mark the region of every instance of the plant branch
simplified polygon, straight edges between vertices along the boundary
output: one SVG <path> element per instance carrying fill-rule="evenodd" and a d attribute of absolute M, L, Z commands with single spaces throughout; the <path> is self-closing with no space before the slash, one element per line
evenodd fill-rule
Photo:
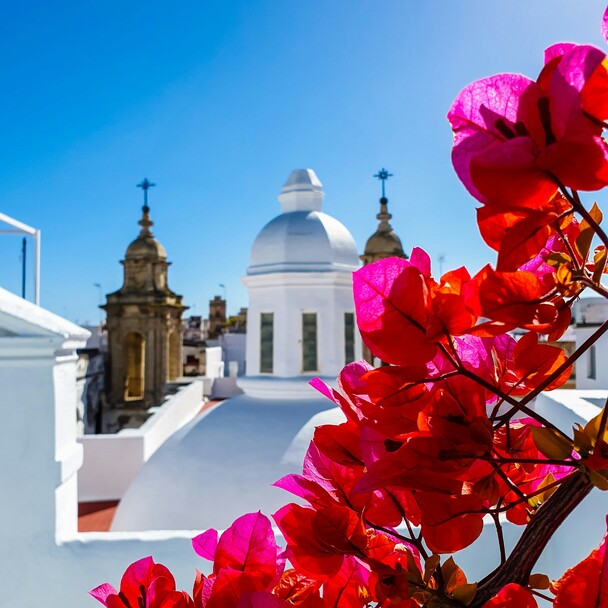
<path fill-rule="evenodd" d="M 516 583 L 525 587 L 534 566 L 554 533 L 561 525 L 575 508 L 589 493 L 593 487 L 585 475 L 580 473 L 563 482 L 545 504 L 540 507 L 527 526 L 515 547 L 505 562 L 480 582 L 477 593 L 470 608 L 482 608 L 505 584 Z"/>
<path fill-rule="evenodd" d="M 608 247 L 608 236 L 600 226 L 590 214 L 583 204 L 577 191 L 573 189 L 571 194 L 569 193 L 565 186 L 557 180 L 557 182 L 562 193 L 572 205 L 574 210 L 580 214 L 594 231 L 606 247 Z"/>
<path fill-rule="evenodd" d="M 599 329 L 595 332 L 563 363 L 546 379 L 535 389 L 525 396 L 518 405 L 525 405 L 534 399 L 539 394 L 543 391 L 558 377 L 569 367 L 608 330 L 608 320 L 601 325 Z"/>

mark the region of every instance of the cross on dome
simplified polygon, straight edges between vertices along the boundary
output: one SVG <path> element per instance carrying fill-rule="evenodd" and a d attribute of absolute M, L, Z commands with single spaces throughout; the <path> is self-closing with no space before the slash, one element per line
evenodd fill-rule
<path fill-rule="evenodd" d="M 147 197 L 149 188 L 154 187 L 157 185 L 155 183 L 151 183 L 146 177 L 140 183 L 135 186 L 142 189 L 144 194 L 144 207 L 148 207 L 148 202 Z"/>
<path fill-rule="evenodd" d="M 393 176 L 394 175 L 387 170 L 383 168 L 382 169 L 378 171 L 378 173 L 373 176 L 381 180 L 382 186 L 382 198 L 385 198 L 385 183 L 389 178 Z"/>
<path fill-rule="evenodd" d="M 151 234 L 149 228 L 154 224 L 150 219 L 149 212 L 150 210 L 148 204 L 148 191 L 151 187 L 155 187 L 157 184 L 150 182 L 146 177 L 135 187 L 142 188 L 144 195 L 144 204 L 142 210 L 143 212 L 142 219 L 138 222 L 142 229 L 140 236 L 148 234 Z"/>

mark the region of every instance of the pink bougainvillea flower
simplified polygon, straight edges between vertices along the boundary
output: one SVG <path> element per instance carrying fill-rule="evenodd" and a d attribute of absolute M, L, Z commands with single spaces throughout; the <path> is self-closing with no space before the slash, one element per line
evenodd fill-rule
<path fill-rule="evenodd" d="M 197 580 L 195 598 L 198 608 L 234 608 L 237 604 L 238 598 L 245 593 L 271 590 L 283 571 L 285 561 L 276 544 L 271 524 L 268 518 L 258 512 L 244 515 L 239 518 L 218 537 L 216 530 L 208 530 L 193 539 L 193 549 L 205 559 L 213 559 L 213 574 L 208 577 L 201 575 Z"/>
<path fill-rule="evenodd" d="M 389 363 L 404 365 L 415 364 L 433 359 L 437 349 L 436 343 L 426 335 L 429 295 L 424 275 L 408 261 L 398 258 L 388 258 L 366 266 L 354 273 L 354 291 L 358 325 L 364 341 L 374 354 Z"/>
<path fill-rule="evenodd" d="M 445 273 L 437 283 L 431 276 L 427 254 L 418 249 L 413 251 L 417 265 L 399 258 L 387 258 L 365 266 L 354 273 L 354 291 L 358 326 L 364 341 L 373 353 L 387 363 L 403 366 L 424 366 L 436 356 L 439 343 L 447 343 L 449 336 L 464 334 L 474 326 L 478 317 L 476 308 L 470 305 L 471 293 L 477 285 L 464 267 Z"/>
<path fill-rule="evenodd" d="M 608 183 L 608 147 L 601 137 L 603 121 L 608 111 L 605 96 L 600 104 L 589 101 L 598 98 L 597 91 L 605 86 L 606 70 L 605 53 L 591 46 L 560 45 L 548 54 L 550 59 L 536 82 L 522 75 L 502 74 L 483 79 L 467 86 L 457 97 L 448 114 L 455 138 L 452 159 L 457 174 L 472 195 L 485 204 L 535 208 L 544 204 L 555 194 L 559 184 L 582 190 L 598 190 Z"/>
<path fill-rule="evenodd" d="M 552 590 L 556 595 L 554 602 L 554 608 L 608 608 L 608 583 L 607 534 L 603 539 L 599 547 L 581 562 L 564 573 L 560 579 L 552 584 Z"/>
<path fill-rule="evenodd" d="M 129 608 L 141 606 L 148 608 L 194 608 L 194 602 L 187 593 L 176 590 L 174 578 L 171 573 L 164 565 L 155 563 L 151 557 L 146 557 L 135 562 L 128 567 L 122 577 L 119 591 L 107 583 L 92 590 L 90 594 L 108 608 Z"/>
<path fill-rule="evenodd" d="M 328 607 L 339 606 L 346 606 L 350 608 L 368 607 L 371 596 L 369 588 L 370 569 L 351 555 L 344 559 L 343 565 L 336 575 L 327 581 L 324 586 L 323 591 L 324 606 Z"/>
<path fill-rule="evenodd" d="M 533 596 L 528 590 L 515 583 L 511 583 L 504 586 L 497 595 L 484 604 L 483 608 L 537 608 L 538 605 Z M 592 606 L 590 604 L 586 606 Z"/>
<path fill-rule="evenodd" d="M 342 566 L 345 555 L 350 554 L 364 555 L 367 539 L 366 531 L 362 521 L 351 508 L 336 505 L 312 509 L 293 504 L 288 504 L 272 515 L 288 544 L 288 557 L 298 570 L 311 577 L 326 580 L 335 575 Z"/>

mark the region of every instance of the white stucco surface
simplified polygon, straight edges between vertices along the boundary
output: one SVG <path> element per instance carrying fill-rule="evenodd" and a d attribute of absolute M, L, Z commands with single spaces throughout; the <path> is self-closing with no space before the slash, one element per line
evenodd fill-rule
<path fill-rule="evenodd" d="M 247 318 L 246 375 L 241 384 L 245 391 L 257 397 L 265 397 L 278 388 L 276 383 L 263 388 L 264 378 L 273 377 L 287 378 L 323 376 L 335 377 L 345 364 L 345 313 L 354 313 L 354 303 L 352 291 L 352 273 L 360 266 L 357 247 L 352 236 L 340 222 L 320 210 L 324 196 L 321 183 L 312 169 L 296 169 L 290 174 L 279 195 L 283 211 L 261 230 L 252 247 L 249 267 L 242 281 L 247 289 L 249 302 Z M 317 322 L 317 370 L 304 372 L 302 346 L 302 318 L 304 313 L 315 313 Z M 260 345 L 261 315 L 272 313 L 274 321 L 273 366 L 272 372 L 262 372 L 260 365 Z M 355 359 L 361 358 L 361 343 L 359 335 L 355 330 Z"/>
<path fill-rule="evenodd" d="M 230 399 L 202 414 L 167 441 L 142 468 L 124 496 L 117 510 L 112 527 L 113 531 L 226 527 L 242 513 L 260 510 L 267 513 L 274 512 L 289 499 L 285 492 L 271 486 L 277 479 L 291 472 L 300 472 L 301 464 L 294 466 L 292 458 L 288 464 L 284 458 L 302 427 L 308 425 L 308 441 L 302 442 L 299 452 L 303 459 L 302 447 L 311 439 L 313 428 L 307 423 L 315 415 L 333 405 L 323 397 L 312 400 L 261 400 L 242 395 Z"/>
<path fill-rule="evenodd" d="M 291 499 L 289 494 L 267 486 L 278 477 L 301 466 L 298 462 L 315 425 L 340 421 L 339 412 L 327 409 L 328 401 L 260 401 L 242 395 L 190 423 L 155 453 L 141 471 L 142 484 L 134 483 L 148 499 L 141 516 L 155 503 L 174 503 L 171 512 L 192 516 L 183 526 L 192 529 L 78 534 L 76 530 L 77 514 L 76 473 L 82 462 L 82 452 L 76 441 L 75 415 L 76 399 L 76 349 L 84 345 L 87 332 L 0 289 L 0 383 L 4 416 L 0 431 L 0 607 L 28 608 L 52 607 L 79 608 L 99 606 L 86 592 L 106 580 L 117 585 L 124 570 L 132 562 L 149 554 L 172 569 L 179 588 L 191 589 L 195 568 L 209 573 L 209 563 L 195 556 L 189 539 L 206 526 L 224 527 L 240 514 L 262 507 L 267 514 Z M 594 491 L 559 531 L 535 570 L 556 578 L 596 546 L 604 533 L 608 494 Z M 537 399 L 536 407 L 545 408 L 565 429 L 600 410 L 597 400 L 605 398 L 608 392 L 554 391 Z M 478 544 L 455 557 L 472 581 L 481 577 L 498 562 L 494 526 L 487 525 Z M 171 486 L 173 476 L 193 491 L 202 505 L 188 502 L 187 495 Z M 507 546 L 512 547 L 522 528 L 504 525 Z M 225 473 L 233 493 L 217 493 Z M 213 455 L 215 464 L 201 471 L 199 461 Z M 215 522 L 206 521 L 208 509 L 219 517 Z M 142 473 L 150 466 L 147 481 Z"/>
<path fill-rule="evenodd" d="M 608 387 L 608 333 L 605 334 L 584 354 L 576 361 L 576 389 L 600 389 Z M 598 330 L 601 325 L 608 320 L 608 301 L 600 297 L 582 298 L 575 303 L 573 314 L 575 322 L 574 331 L 576 347 L 579 347 Z"/>
<path fill-rule="evenodd" d="M 117 500 L 121 498 L 141 467 L 149 458 L 173 433 L 193 419 L 200 410 L 203 402 L 203 379 L 193 379 L 190 383 L 181 387 L 163 403 L 143 425 L 136 429 L 125 429 L 115 434 L 86 435 L 78 437 L 78 443 L 84 447 L 84 462 L 78 473 L 78 496 L 79 502 Z"/>
<path fill-rule="evenodd" d="M 321 271 L 342 268 L 352 271 L 358 267 L 358 252 L 353 238 L 344 225 L 334 218 L 320 211 L 303 210 L 284 213 L 271 220 L 262 230 L 256 239 L 251 254 L 248 274 L 255 274 L 271 272 L 316 270 Z"/>

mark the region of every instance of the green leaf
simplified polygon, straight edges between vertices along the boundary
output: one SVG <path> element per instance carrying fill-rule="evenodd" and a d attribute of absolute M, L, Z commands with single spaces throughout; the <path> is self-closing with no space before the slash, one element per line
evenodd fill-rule
<path fill-rule="evenodd" d="M 589 479 L 594 486 L 603 491 L 608 490 L 608 479 L 598 471 L 590 470 L 588 468 L 587 472 Z"/>
<path fill-rule="evenodd" d="M 594 259 L 594 270 L 592 278 L 593 282 L 599 285 L 601 282 L 602 275 L 606 266 L 607 257 L 608 251 L 605 247 L 598 247 L 595 252 Z"/>
<path fill-rule="evenodd" d="M 534 442 L 539 451 L 549 459 L 564 460 L 570 457 L 573 449 L 572 442 L 565 438 L 560 434 L 553 430 L 545 427 L 532 427 L 532 434 Z"/>
<path fill-rule="evenodd" d="M 436 554 L 433 554 L 426 559 L 425 562 L 424 576 L 423 579 L 425 584 L 427 584 L 434 572 L 440 561 L 440 556 Z"/>
<path fill-rule="evenodd" d="M 587 258 L 595 232 L 591 227 L 587 221 L 583 219 L 580 224 L 580 233 L 576 241 L 576 246 L 584 261 Z M 602 213 L 596 202 L 595 201 L 589 213 L 598 225 L 600 224 L 603 218 Z"/>
<path fill-rule="evenodd" d="M 471 604 L 475 596 L 477 588 L 477 583 L 468 583 L 459 586 L 455 588 L 452 592 L 452 596 L 466 606 Z"/>
<path fill-rule="evenodd" d="M 584 457 L 586 457 L 591 453 L 593 446 L 591 439 L 584 431 L 583 427 L 577 423 L 573 429 L 574 449 Z"/>
<path fill-rule="evenodd" d="M 571 257 L 564 253 L 559 252 L 551 254 L 545 258 L 545 262 L 552 267 L 556 267 L 572 262 Z"/>

